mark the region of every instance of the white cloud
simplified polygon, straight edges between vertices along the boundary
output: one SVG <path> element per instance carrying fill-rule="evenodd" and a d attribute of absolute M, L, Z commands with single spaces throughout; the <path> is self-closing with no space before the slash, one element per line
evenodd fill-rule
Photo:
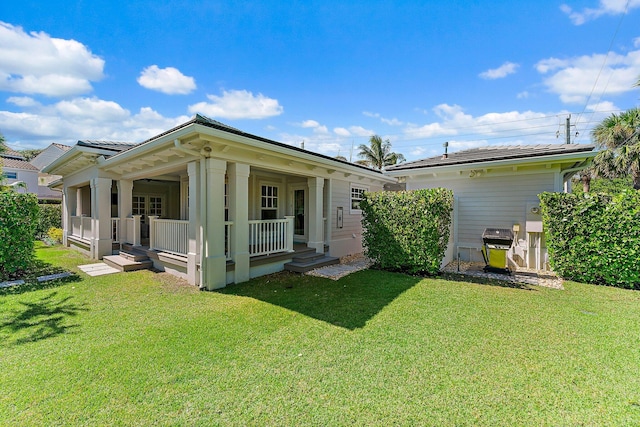
<path fill-rule="evenodd" d="M 47 105 L 31 104 L 29 112 L 18 112 L 0 111 L 0 127 L 7 138 L 18 146 L 42 148 L 53 142 L 65 143 L 72 145 L 79 139 L 98 139 L 131 142 L 140 142 L 188 120 L 187 115 L 173 118 L 165 117 L 148 107 L 141 108 L 137 113 L 133 114 L 115 102 L 102 100 L 94 97 L 86 98 L 80 97 Z"/>
<path fill-rule="evenodd" d="M 634 39 L 633 42 L 634 47 L 640 47 L 640 37 L 638 37 Z"/>
<path fill-rule="evenodd" d="M 306 128 L 315 128 L 319 126 L 319 122 L 318 122 L 314 120 L 306 120 L 300 124 L 301 127 Z"/>
<path fill-rule="evenodd" d="M 358 136 L 365 137 L 369 137 L 377 133 L 372 130 L 366 129 L 360 126 L 350 126 L 348 129 L 351 134 Z"/>
<path fill-rule="evenodd" d="M 61 97 L 86 93 L 92 90 L 91 82 L 100 81 L 103 77 L 104 60 L 95 55 L 84 45 L 74 40 L 54 38 L 43 32 L 32 32 L 28 34 L 20 27 L 15 26 L 0 21 L 0 90 L 28 94 L 40 94 L 48 96 Z"/>
<path fill-rule="evenodd" d="M 212 117 L 231 119 L 261 119 L 280 115 L 283 111 L 283 107 L 279 105 L 278 100 L 267 97 L 261 94 L 254 96 L 253 93 L 245 90 L 231 90 L 227 91 L 223 91 L 223 96 L 207 95 L 211 102 L 202 102 L 189 106 L 189 113 L 200 113 Z"/>
<path fill-rule="evenodd" d="M 617 95 L 634 90 L 633 85 L 640 74 L 640 50 L 628 52 L 624 55 L 613 53 L 606 55 L 600 54 L 588 55 L 566 59 L 549 58 L 539 61 L 536 65 L 536 69 L 542 74 L 551 74 L 543 81 L 549 92 L 558 94 L 564 103 L 584 103 L 590 94 Z"/>
<path fill-rule="evenodd" d="M 505 62 L 499 67 L 494 69 L 490 69 L 479 74 L 479 77 L 490 80 L 503 78 L 507 76 L 516 72 L 519 66 L 520 65 L 510 62 Z"/>
<path fill-rule="evenodd" d="M 349 130 L 343 127 L 337 127 L 333 129 L 333 130 L 336 135 L 343 137 L 347 137 L 351 136 L 351 132 L 349 132 Z"/>
<path fill-rule="evenodd" d="M 597 8 L 585 8 L 578 12 L 566 4 L 562 4 L 560 7 L 561 11 L 568 15 L 574 25 L 581 25 L 591 20 L 594 20 L 604 15 L 613 15 L 611 16 L 622 14 L 640 6 L 640 0 L 600 0 Z"/>
<path fill-rule="evenodd" d="M 15 105 L 21 107 L 25 108 L 38 106 L 41 104 L 32 98 L 24 96 L 25 97 L 8 97 L 7 102 Z"/>
<path fill-rule="evenodd" d="M 143 70 L 137 80 L 140 85 L 148 89 L 158 91 L 167 94 L 188 94 L 197 88 L 193 77 L 186 76 L 177 69 L 173 67 L 169 67 L 161 69 L 156 65 L 151 65 Z"/>
<path fill-rule="evenodd" d="M 516 95 L 517 99 L 528 99 L 530 95 L 528 91 L 522 91 Z"/>
<path fill-rule="evenodd" d="M 382 117 L 379 113 L 374 113 L 365 111 L 363 114 L 365 116 L 379 119 L 381 122 L 391 126 L 399 126 L 403 125 L 403 122 L 402 122 L 396 118 L 389 119 L 387 118 Z"/>

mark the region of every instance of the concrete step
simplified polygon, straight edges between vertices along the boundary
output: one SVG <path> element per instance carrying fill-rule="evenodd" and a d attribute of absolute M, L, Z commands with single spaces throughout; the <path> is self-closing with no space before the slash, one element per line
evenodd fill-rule
<path fill-rule="evenodd" d="M 120 256 L 134 262 L 140 262 L 149 260 L 148 256 L 146 254 L 139 252 L 130 250 L 128 251 L 120 250 L 119 253 Z"/>
<path fill-rule="evenodd" d="M 148 259 L 140 261 L 134 261 L 120 255 L 113 255 L 109 256 L 103 256 L 103 262 L 112 267 L 124 272 L 128 271 L 132 271 L 151 268 L 153 265 L 152 261 Z"/>
<path fill-rule="evenodd" d="M 314 269 L 330 265 L 339 264 L 339 258 L 327 256 L 322 254 L 317 254 L 322 256 L 320 258 L 316 258 L 309 262 L 297 262 L 293 261 L 285 264 L 284 267 L 285 270 L 295 272 L 301 273 L 305 273 Z"/>
<path fill-rule="evenodd" d="M 299 263 L 309 263 L 324 257 L 326 255 L 323 253 L 317 253 L 313 249 L 300 253 L 296 253 L 292 259 L 292 262 Z"/>

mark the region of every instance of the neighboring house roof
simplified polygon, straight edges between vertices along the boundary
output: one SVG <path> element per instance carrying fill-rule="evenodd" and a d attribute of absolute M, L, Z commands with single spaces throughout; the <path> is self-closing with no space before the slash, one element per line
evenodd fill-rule
<path fill-rule="evenodd" d="M 78 146 L 94 148 L 113 151 L 114 155 L 123 151 L 125 151 L 140 144 L 125 142 L 102 141 L 96 140 L 81 140 L 77 142 Z"/>
<path fill-rule="evenodd" d="M 4 157 L 0 162 L 3 168 L 9 168 L 25 170 L 34 171 L 39 171 L 36 167 L 31 164 L 23 159 L 21 160 L 9 157 L 10 158 Z"/>
<path fill-rule="evenodd" d="M 40 153 L 30 160 L 30 163 L 40 170 L 66 152 L 72 148 L 63 144 L 53 143 L 47 147 L 40 152 Z"/>
<path fill-rule="evenodd" d="M 55 147 L 59 148 L 64 151 L 67 151 L 72 148 L 71 147 L 63 144 L 57 143 L 52 143 L 51 145 L 55 146 Z"/>
<path fill-rule="evenodd" d="M 595 145 L 559 144 L 552 144 L 548 145 L 528 145 L 506 146 L 492 146 L 480 148 L 476 148 L 428 158 L 387 167 L 387 172 L 392 172 L 416 169 L 491 162 L 498 161 L 504 161 L 520 159 L 532 159 L 546 156 L 565 155 L 569 155 L 579 153 L 590 153 L 595 149 Z"/>
<path fill-rule="evenodd" d="M 61 191 L 57 191 L 50 188 L 46 186 L 39 185 L 38 188 L 38 193 L 37 195 L 38 199 L 43 200 L 60 200 L 62 199 L 62 195 Z"/>
<path fill-rule="evenodd" d="M 0 157 L 7 159 L 9 158 L 19 160 L 25 160 L 24 156 L 20 153 L 14 150 L 3 144 L 0 144 L 4 149 L 5 150 L 0 150 Z"/>

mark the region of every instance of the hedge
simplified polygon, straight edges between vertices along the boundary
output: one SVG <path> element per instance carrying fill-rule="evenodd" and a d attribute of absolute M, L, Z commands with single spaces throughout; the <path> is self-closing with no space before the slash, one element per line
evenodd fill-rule
<path fill-rule="evenodd" d="M 453 191 L 441 188 L 409 191 L 372 193 L 365 193 L 360 205 L 363 216 L 363 244 L 366 255 L 380 268 L 393 271 L 402 271 L 414 274 L 438 274 L 448 244 L 453 204 Z"/>
<path fill-rule="evenodd" d="M 546 235 L 549 258 L 552 268 L 562 277 L 580 282 L 629 288 L 640 289 L 640 192 L 633 190 L 625 190 L 616 195 L 598 194 L 581 195 L 558 193 L 544 193 L 540 195 L 543 221 Z"/>
<path fill-rule="evenodd" d="M 6 191 L 0 193 L 0 282 L 15 278 L 31 266 L 34 254 L 34 234 L 38 221 L 39 211 L 37 198 L 34 194 Z"/>
<path fill-rule="evenodd" d="M 42 239 L 46 237 L 50 228 L 62 228 L 62 204 L 40 204 L 39 207 L 40 211 L 38 224 L 36 228 L 35 234 L 35 238 Z"/>

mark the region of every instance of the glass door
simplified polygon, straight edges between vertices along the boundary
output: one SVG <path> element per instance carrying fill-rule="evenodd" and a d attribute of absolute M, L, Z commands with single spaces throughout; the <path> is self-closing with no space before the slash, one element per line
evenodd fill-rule
<path fill-rule="evenodd" d="M 306 185 L 298 185 L 296 186 L 292 186 L 291 192 L 292 202 L 292 213 L 294 217 L 294 241 L 302 242 L 306 242 L 307 238 L 307 225 L 306 206 L 307 202 L 306 197 Z"/>
<path fill-rule="evenodd" d="M 141 216 L 140 224 L 141 232 L 141 238 L 149 238 L 149 231 L 148 216 L 153 216 L 162 217 L 163 213 L 163 197 L 150 195 L 132 195 L 132 214 Z"/>

